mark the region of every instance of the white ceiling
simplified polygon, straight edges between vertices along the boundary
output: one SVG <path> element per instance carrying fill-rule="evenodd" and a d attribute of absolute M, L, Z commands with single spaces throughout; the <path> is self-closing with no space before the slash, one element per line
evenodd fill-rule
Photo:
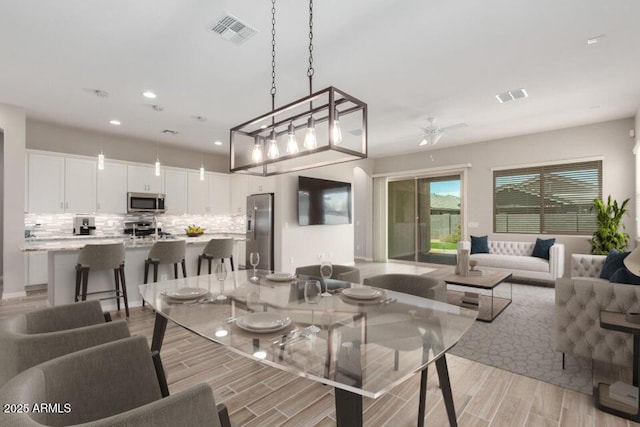
<path fill-rule="evenodd" d="M 402 0 L 316 0 L 314 6 L 314 90 L 333 85 L 369 103 L 369 149 L 371 158 L 422 150 L 419 134 L 428 117 L 435 116 L 438 127 L 464 122 L 469 125 L 445 135 L 436 147 L 442 147 L 634 116 L 640 105 L 640 0 Z M 228 150 L 229 128 L 268 111 L 271 106 L 270 0 L 113 0 L 15 1 L 3 0 L 0 4 L 0 102 L 25 107 L 28 117 L 226 154 Z M 308 3 L 301 0 L 277 0 L 277 106 L 307 95 Z M 240 47 L 207 30 L 227 11 L 260 31 Z M 531 97 L 499 105 L 496 93 L 524 87 Z M 143 90 L 153 90 L 159 97 L 152 101 L 142 98 Z M 92 88 L 110 92 L 106 100 L 92 95 Z M 587 38 L 605 34 L 599 43 L 587 46 Z M 180 131 L 176 136 L 161 135 L 162 128 Z M 116 128 L 107 123 L 117 117 L 123 125 Z M 153 112 L 152 103 L 165 107 L 162 113 Z M 211 144 L 215 139 L 225 142 L 221 148 Z M 193 116 L 205 116 L 208 121 L 200 123 Z"/>

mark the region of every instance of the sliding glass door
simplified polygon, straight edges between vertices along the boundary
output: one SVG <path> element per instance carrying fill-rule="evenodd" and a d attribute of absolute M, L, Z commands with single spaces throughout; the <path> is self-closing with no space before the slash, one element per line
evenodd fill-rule
<path fill-rule="evenodd" d="M 459 175 L 449 175 L 451 176 L 425 177 L 388 182 L 388 259 L 446 264 L 455 264 L 456 243 L 461 239 L 461 180 Z"/>

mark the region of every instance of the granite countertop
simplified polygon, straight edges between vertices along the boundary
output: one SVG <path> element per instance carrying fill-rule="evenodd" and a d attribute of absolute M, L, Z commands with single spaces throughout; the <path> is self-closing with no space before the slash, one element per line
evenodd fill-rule
<path fill-rule="evenodd" d="M 127 248 L 150 247 L 157 241 L 152 237 L 145 237 L 133 239 L 127 235 L 95 235 L 83 236 L 67 235 L 63 236 L 40 238 L 28 238 L 19 249 L 24 252 L 77 250 L 88 244 L 100 244 L 124 242 Z M 214 238 L 226 238 L 230 237 L 237 241 L 245 241 L 245 233 L 206 233 L 197 237 L 188 237 L 185 235 L 165 237 L 160 240 L 186 240 L 187 244 L 196 244 L 205 243 Z"/>

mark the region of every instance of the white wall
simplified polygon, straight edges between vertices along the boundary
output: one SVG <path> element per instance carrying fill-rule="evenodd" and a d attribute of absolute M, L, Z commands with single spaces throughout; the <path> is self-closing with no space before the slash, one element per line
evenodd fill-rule
<path fill-rule="evenodd" d="M 97 132 L 29 119 L 27 119 L 26 147 L 32 149 L 90 156 L 97 156 L 100 150 L 100 143 L 102 139 L 103 151 L 106 158 L 150 164 L 154 163 L 156 158 L 156 142 L 147 140 L 136 139 L 105 133 L 101 135 Z M 165 166 L 171 166 L 192 169 L 199 169 L 202 161 L 207 171 L 229 173 L 228 155 L 217 155 L 210 153 L 205 153 L 186 148 L 180 148 L 176 146 L 167 146 L 160 144 L 158 152 L 161 163 Z"/>
<path fill-rule="evenodd" d="M 354 251 L 356 258 L 371 261 L 373 258 L 373 243 L 369 231 L 371 229 L 373 221 L 373 206 L 372 202 L 373 188 L 373 184 L 371 174 L 359 167 L 354 167 L 354 174 L 353 200 L 354 212 Z"/>
<path fill-rule="evenodd" d="M 3 179 L 4 191 L 3 239 L 4 291 L 3 297 L 15 296 L 24 293 L 25 280 L 24 275 L 24 256 L 18 249 L 24 239 L 24 200 L 25 178 L 25 138 L 26 118 L 24 110 L 0 103 L 0 130 L 4 135 L 4 175 Z"/>
<path fill-rule="evenodd" d="M 492 167 L 517 167 L 531 164 L 564 160 L 578 160 L 591 157 L 603 157 L 603 197 L 610 195 L 619 201 L 629 198 L 634 199 L 635 164 L 632 150 L 635 140 L 629 136 L 629 131 L 637 126 L 632 118 L 601 123 L 466 145 L 380 159 L 376 159 L 374 173 L 381 174 L 403 171 L 442 167 L 471 162 L 467 183 L 467 223 L 478 223 L 477 227 L 467 229 L 470 235 L 489 235 L 489 239 L 500 240 L 531 241 L 535 239 L 535 235 L 519 234 L 493 234 Z M 566 261 L 572 253 L 590 253 L 589 236 L 553 236 L 566 245 Z M 627 232 L 632 236 L 636 235 L 636 206 L 630 202 L 628 216 L 623 219 Z M 565 270 L 569 271 L 567 261 Z"/>

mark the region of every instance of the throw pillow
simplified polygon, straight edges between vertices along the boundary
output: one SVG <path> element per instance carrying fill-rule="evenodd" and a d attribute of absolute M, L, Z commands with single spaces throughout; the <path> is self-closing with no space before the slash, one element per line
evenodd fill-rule
<path fill-rule="evenodd" d="M 471 238 L 471 254 L 480 253 L 489 253 L 488 240 L 488 236 L 481 236 L 477 237 L 472 235 Z"/>
<path fill-rule="evenodd" d="M 614 249 L 608 253 L 604 263 L 601 271 L 600 278 L 610 280 L 612 275 L 618 270 L 625 267 L 623 262 L 626 257 L 630 252 L 619 252 Z"/>
<path fill-rule="evenodd" d="M 554 238 L 544 240 L 537 237 L 533 251 L 532 256 L 544 259 L 549 260 L 550 256 L 550 249 L 555 243 L 556 239 Z"/>
<path fill-rule="evenodd" d="M 611 275 L 610 282 L 614 283 L 618 283 L 636 285 L 640 285 L 640 277 L 633 274 L 625 267 L 623 267 L 618 269 Z"/>

